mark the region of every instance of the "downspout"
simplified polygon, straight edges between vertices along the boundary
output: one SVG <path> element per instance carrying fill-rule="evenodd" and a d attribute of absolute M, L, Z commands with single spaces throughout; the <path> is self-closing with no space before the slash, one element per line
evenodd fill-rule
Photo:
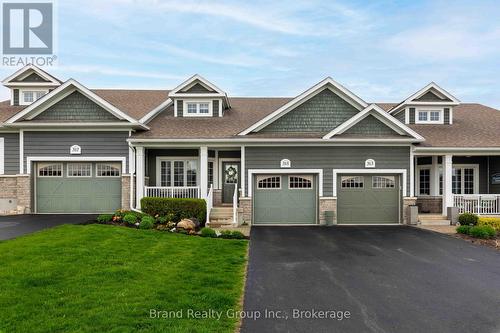
<path fill-rule="evenodd" d="M 136 158 L 134 158 L 134 172 L 130 174 L 130 191 L 129 195 L 130 199 L 129 198 L 130 208 L 131 210 L 137 212 L 141 212 L 141 211 L 135 208 L 133 204 L 134 200 L 134 188 L 136 172 Z M 129 143 L 129 149 L 133 149 L 134 156 L 136 156 L 136 149 Z M 130 166 L 130 160 L 129 162 L 129 168 Z"/>

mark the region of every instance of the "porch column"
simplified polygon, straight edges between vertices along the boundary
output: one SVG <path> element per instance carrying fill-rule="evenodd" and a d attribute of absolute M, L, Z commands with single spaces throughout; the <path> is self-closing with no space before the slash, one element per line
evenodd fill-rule
<path fill-rule="evenodd" d="M 200 198 L 206 199 L 207 198 L 208 184 L 208 147 L 206 146 L 201 146 L 200 149 Z"/>
<path fill-rule="evenodd" d="M 141 209 L 140 201 L 144 196 L 144 186 L 145 170 L 144 147 L 136 147 L 136 208 Z"/>
<path fill-rule="evenodd" d="M 439 196 L 439 171 L 438 156 L 432 156 L 432 162 L 430 176 L 430 195 L 433 196 Z"/>
<path fill-rule="evenodd" d="M 241 171 L 240 169 L 240 173 L 241 185 L 240 183 L 241 189 L 241 196 L 244 197 L 245 197 L 245 146 L 241 146 L 240 165 Z"/>
<path fill-rule="evenodd" d="M 444 155 L 443 158 L 443 211 L 442 215 L 447 215 L 447 208 L 453 206 L 452 182 L 452 155 Z"/>

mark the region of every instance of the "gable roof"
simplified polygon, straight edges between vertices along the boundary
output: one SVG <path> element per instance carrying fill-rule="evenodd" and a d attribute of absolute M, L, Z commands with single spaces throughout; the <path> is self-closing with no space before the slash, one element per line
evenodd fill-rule
<path fill-rule="evenodd" d="M 430 82 L 430 83 L 407 98 L 392 108 L 389 112 L 392 113 L 396 112 L 408 104 L 417 105 L 456 105 L 460 104 L 460 100 L 459 100 L 448 92 L 439 86 L 434 82 Z M 435 95 L 445 100 L 442 101 L 419 101 L 417 100 L 429 92 L 431 92 Z"/>
<path fill-rule="evenodd" d="M 303 103 L 316 95 L 325 89 L 330 89 L 359 110 L 365 108 L 369 105 L 356 95 L 330 77 L 328 77 L 302 93 L 283 106 L 243 131 L 238 135 L 246 135 L 252 132 L 260 130 L 281 117 Z"/>
<path fill-rule="evenodd" d="M 62 82 L 58 79 L 34 65 L 30 64 L 23 67 L 2 81 L 3 85 L 8 87 L 15 86 L 24 86 L 28 85 L 47 86 L 59 86 Z M 19 81 L 29 76 L 34 73 L 44 79 L 44 81 L 36 82 L 25 82 Z"/>
<path fill-rule="evenodd" d="M 408 136 L 414 139 L 414 141 L 424 141 L 423 137 L 404 124 L 400 122 L 381 108 L 375 104 L 371 104 L 362 111 L 358 113 L 348 120 L 334 129 L 323 137 L 323 139 L 330 139 L 337 135 L 343 134 L 344 132 L 358 124 L 363 120 L 370 115 L 374 116 L 377 119 L 400 135 L 404 136 Z"/>
<path fill-rule="evenodd" d="M 53 105 L 71 94 L 75 91 L 79 91 L 83 95 L 113 115 L 120 120 L 126 121 L 130 124 L 145 128 L 145 127 L 136 120 L 96 94 L 76 81 L 77 80 L 70 79 L 60 86 L 28 106 L 5 122 L 5 124 L 10 125 L 22 120 L 31 120 L 39 114 L 43 112 Z"/>

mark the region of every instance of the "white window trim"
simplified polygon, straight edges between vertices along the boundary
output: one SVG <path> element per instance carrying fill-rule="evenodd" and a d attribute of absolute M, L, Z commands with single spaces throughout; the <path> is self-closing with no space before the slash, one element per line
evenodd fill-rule
<path fill-rule="evenodd" d="M 407 169 L 333 169 L 333 197 L 337 197 L 337 178 L 339 174 L 401 174 L 402 176 L 400 180 L 400 185 L 402 189 L 402 197 L 408 197 L 407 188 Z"/>
<path fill-rule="evenodd" d="M 248 169 L 248 197 L 252 197 L 253 179 L 253 174 L 318 174 L 318 196 L 321 197 L 323 196 L 323 169 Z"/>
<path fill-rule="evenodd" d="M 431 107 L 426 107 L 416 108 L 415 113 L 415 124 L 444 124 L 444 108 L 438 108 L 430 106 Z M 431 121 L 430 118 L 430 113 L 433 112 L 439 112 L 439 120 L 437 121 Z M 427 114 L 427 119 L 429 120 L 423 121 L 419 120 L 419 113 L 421 112 L 426 112 Z"/>
<path fill-rule="evenodd" d="M 2 137 L 0 137 L 0 175 L 3 175 L 5 172 L 4 165 L 5 167 L 5 139 Z"/>
<path fill-rule="evenodd" d="M 381 191 L 394 189 L 396 185 L 396 179 L 394 176 L 388 175 L 383 175 L 379 176 L 373 176 L 372 179 L 372 189 L 376 190 L 380 190 Z M 394 178 L 392 180 L 394 186 L 390 187 L 375 187 L 374 184 L 375 177 L 390 177 Z"/>
<path fill-rule="evenodd" d="M 49 161 L 42 163 L 37 165 L 36 176 L 38 178 L 62 178 L 64 174 L 64 170 L 63 163 L 52 163 Z M 60 165 L 61 169 L 61 175 L 59 176 L 40 176 L 39 172 L 42 167 L 48 166 L 49 165 Z"/>
<path fill-rule="evenodd" d="M 92 165 L 91 163 L 77 162 L 71 162 L 66 165 L 66 174 L 67 178 L 92 178 Z M 74 176 L 69 174 L 69 165 L 71 164 L 75 164 L 90 165 L 90 175 L 86 176 Z"/>
<path fill-rule="evenodd" d="M 122 176 L 122 172 L 121 172 L 119 164 L 118 167 L 119 175 L 117 176 L 99 176 L 98 172 L 98 168 L 97 168 L 99 164 L 114 164 L 116 163 L 104 162 L 96 162 L 95 165 L 95 177 L 98 178 L 118 178 Z"/>
<path fill-rule="evenodd" d="M 183 117 L 213 117 L 213 105 L 211 100 L 183 100 Z M 197 112 L 193 114 L 194 113 L 188 113 L 188 104 L 196 104 L 197 106 Z M 200 105 L 201 104 L 202 104 L 204 103 L 208 104 L 208 113 L 199 113 Z"/>
<path fill-rule="evenodd" d="M 259 175 L 256 177 L 257 189 L 259 190 L 268 191 L 277 190 L 281 190 L 282 188 L 282 184 L 283 180 L 281 176 L 282 175 Z M 279 187 L 269 188 L 265 188 L 257 186 L 259 185 L 259 177 L 264 177 L 260 180 L 263 180 L 270 177 L 278 177 L 279 179 Z"/>
<path fill-rule="evenodd" d="M 161 161 L 168 161 L 172 162 L 176 161 L 180 161 L 184 162 L 183 183 L 185 184 L 182 186 L 174 186 L 174 176 L 173 167 L 172 165 L 171 180 L 171 186 L 164 186 L 167 187 L 175 187 L 179 188 L 192 187 L 194 186 L 187 186 L 187 181 L 186 162 L 194 162 L 196 165 L 196 183 L 195 187 L 199 186 L 200 180 L 200 165 L 198 157 L 185 156 L 174 157 L 156 156 L 156 187 L 162 187 L 161 182 Z"/>
<path fill-rule="evenodd" d="M 49 93 L 49 91 L 48 89 L 30 88 L 26 88 L 22 89 L 19 89 L 19 105 L 30 105 L 35 102 L 36 102 L 37 98 L 36 100 L 34 95 L 34 100 L 31 102 L 25 102 L 24 99 L 24 93 L 27 92 L 32 92 L 34 93 L 39 92 L 43 92 L 44 94 L 45 95 Z"/>
<path fill-rule="evenodd" d="M 463 169 L 465 168 L 474 169 L 474 183 L 473 188 L 474 194 L 479 194 L 479 164 L 452 164 L 452 169 Z M 418 197 L 430 197 L 433 195 L 420 194 L 420 177 L 419 179 L 421 169 L 427 169 L 431 170 L 432 166 L 433 165 L 427 164 L 423 165 L 417 165 L 416 169 L 415 192 Z M 442 169 L 442 164 L 437 164 L 441 175 Z M 461 182 L 462 190 L 464 187 L 464 177 L 462 177 Z M 437 195 L 442 197 L 442 193 Z M 432 182 L 429 186 L 433 186 Z M 437 192 L 439 193 L 439 188 Z"/>

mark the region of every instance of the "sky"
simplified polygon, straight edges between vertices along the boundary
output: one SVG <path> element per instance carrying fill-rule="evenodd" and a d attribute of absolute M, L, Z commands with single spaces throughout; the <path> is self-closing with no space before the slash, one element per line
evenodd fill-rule
<path fill-rule="evenodd" d="M 444 88 L 463 102 L 477 102 L 500 109 L 500 7 L 497 1 L 329 1 L 310 0 L 274 1 L 115 0 L 57 0 L 57 66 L 45 69 L 62 80 L 73 78 L 91 88 L 171 89 L 197 72 L 232 96 L 296 96 L 328 75 L 368 102 L 399 102 L 432 81 Z M 0 67 L 2 79 L 13 73 L 17 68 Z M 0 97 L 6 98 L 9 90 L 1 88 Z"/>

